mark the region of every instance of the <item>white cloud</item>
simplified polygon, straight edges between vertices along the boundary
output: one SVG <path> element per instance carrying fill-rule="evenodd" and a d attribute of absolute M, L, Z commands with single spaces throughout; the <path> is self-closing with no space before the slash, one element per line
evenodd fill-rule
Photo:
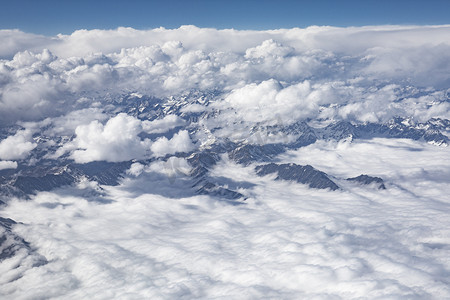
<path fill-rule="evenodd" d="M 18 52 L 26 50 L 34 50 L 41 51 L 37 49 L 45 48 L 55 43 L 55 39 L 48 37 L 27 33 L 22 32 L 18 30 L 0 30 L 0 40 L 4 41 L 0 47 L 0 59 L 5 58 L 11 58 Z"/>
<path fill-rule="evenodd" d="M 81 125 L 86 125 L 90 123 L 95 120 L 102 121 L 106 120 L 108 117 L 101 109 L 97 108 L 87 108 L 85 109 L 75 110 L 68 113 L 62 116 L 45 120 L 44 123 L 51 123 L 52 127 L 48 131 L 49 134 L 61 136 L 62 135 L 72 135 L 77 127 Z"/>
<path fill-rule="evenodd" d="M 328 84 L 319 84 L 313 85 L 308 81 L 306 81 L 284 87 L 276 80 L 263 81 L 259 84 L 252 83 L 241 88 L 235 89 L 225 98 L 224 102 L 215 103 L 218 107 L 223 108 L 232 107 L 234 111 L 224 114 L 224 118 L 229 118 L 254 122 L 266 122 L 270 125 L 282 124 L 286 125 L 311 117 L 313 118 L 318 116 L 320 112 L 319 108 L 321 104 L 326 105 L 335 101 L 345 101 L 345 98 L 339 99 L 340 88 L 333 88 Z"/>
<path fill-rule="evenodd" d="M 245 295 L 251 298 L 450 298 L 450 292 L 445 271 L 449 268 L 448 256 L 450 219 L 448 215 L 448 171 L 450 167 L 446 148 L 432 146 L 413 141 L 379 139 L 343 145 L 321 142 L 290 154 L 290 161 L 306 162 L 334 171 L 333 175 L 354 176 L 363 172 L 384 177 L 388 188 L 382 191 L 351 185 L 344 191 L 311 190 L 303 185 L 255 176 L 253 166 L 243 167 L 226 160 L 220 161 L 210 176 L 255 185 L 249 189 L 251 196 L 243 205 L 230 205 L 207 196 L 185 197 L 188 186 L 151 181 L 130 180 L 117 187 L 104 187 L 110 203 L 100 203 L 69 195 L 66 190 L 59 193 L 39 193 L 29 201 L 13 200 L 2 212 L 2 216 L 24 223 L 15 226 L 15 232 L 24 238 L 48 260 L 47 264 L 39 265 L 21 255 L 1 261 L 0 295 L 5 298 L 22 298 L 43 297 L 104 299 L 110 297 L 179 299 L 183 298 L 240 298 Z M 148 172 L 164 172 L 163 162 L 155 162 Z M 170 185 L 171 197 L 159 194 L 166 185 Z M 139 186 L 148 188 L 148 194 L 137 190 Z"/>
<path fill-rule="evenodd" d="M 1 214 L 22 223 L 15 226 L 14 231 L 25 238 L 49 263 L 39 266 L 33 256 L 21 253 L 0 263 L 0 298 L 218 298 L 223 296 L 257 298 L 450 298 L 447 276 L 449 251 L 448 191 L 449 179 L 448 149 L 414 141 L 393 139 L 373 139 L 353 142 L 319 142 L 279 156 L 280 161 L 311 165 L 329 174 L 344 190 L 335 192 L 312 190 L 302 185 L 255 176 L 253 166 L 243 167 L 224 159 L 210 173 L 211 178 L 226 186 L 248 186 L 242 192 L 249 197 L 242 205 L 233 206 L 209 196 L 193 196 L 192 180 L 185 178 L 191 168 L 184 158 L 155 159 L 149 165 L 134 161 L 119 187 L 105 187 L 100 203 L 71 195 L 78 188 L 99 188 L 86 183 L 52 193 L 39 193 L 30 201 L 12 200 Z M 199 145 L 206 147 L 222 136 L 258 143 L 292 141 L 295 137 L 263 129 L 265 125 L 285 125 L 304 120 L 322 121 L 383 122 L 397 116 L 408 116 L 422 122 L 434 117 L 450 118 L 449 87 L 450 26 L 381 26 L 354 28 L 316 27 L 263 31 L 216 30 L 186 26 L 176 29 L 137 30 L 130 28 L 111 30 L 82 30 L 49 38 L 16 31 L 0 31 L 0 83 L 0 125 L 18 124 L 26 128 L 0 141 L 0 169 L 19 168 L 16 160 L 25 159 L 37 145 L 31 135 L 38 130 L 62 144 L 40 142 L 39 147 L 59 147 L 55 154 L 44 156 L 51 159 L 66 153 L 79 164 L 101 160 L 113 162 L 145 159 L 192 151 Z M 158 107 L 154 112 L 165 117 L 151 121 L 139 119 L 123 113 L 131 106 L 144 104 L 147 99 Z M 362 174 L 383 177 L 388 190 L 380 191 L 348 183 L 345 179 Z M 178 109 L 184 114 L 202 114 L 197 123 L 189 125 L 172 111 Z M 171 133 L 178 130 L 172 138 L 144 139 L 145 134 Z M 199 98 L 194 94 L 198 90 L 206 93 Z M 193 91 L 192 99 L 184 96 Z"/>
<path fill-rule="evenodd" d="M 190 113 L 196 113 L 205 111 L 208 109 L 204 106 L 199 104 L 194 103 L 196 104 L 190 104 L 186 106 L 184 106 L 181 110 L 181 112 Z"/>
<path fill-rule="evenodd" d="M 130 167 L 126 172 L 127 174 L 132 175 L 136 177 L 138 176 L 144 171 L 145 167 L 143 164 L 139 163 L 135 162 L 137 163 L 133 163 Z"/>
<path fill-rule="evenodd" d="M 158 119 L 153 121 L 142 121 L 124 113 L 121 113 L 109 119 L 104 125 L 97 120 L 92 121 L 88 124 L 78 125 L 75 130 L 76 137 L 72 142 L 65 144 L 57 153 L 57 157 L 68 151 L 72 151 L 71 156 L 76 162 L 81 163 L 103 160 L 112 162 L 116 162 L 147 157 L 151 155 L 162 156 L 179 152 L 184 152 L 191 151 L 194 147 L 187 131 L 182 130 L 175 134 L 170 140 L 165 137 L 161 137 L 153 143 L 148 139 L 143 139 L 138 135 L 142 132 L 153 133 L 163 133 L 173 128 L 185 124 L 184 120 L 174 115 L 168 115 L 162 119 Z M 86 112 L 95 113 L 99 111 L 88 111 Z M 70 124 L 70 119 L 64 118 Z M 78 111 L 75 116 L 82 112 L 84 111 Z"/>
<path fill-rule="evenodd" d="M 256 59 L 270 57 L 284 57 L 294 53 L 294 49 L 291 47 L 286 47 L 282 45 L 271 39 L 265 41 L 260 45 L 253 48 L 248 48 L 245 53 L 245 58 Z"/>
<path fill-rule="evenodd" d="M 446 37 L 450 28 L 447 24 L 439 26 L 374 26 L 341 28 L 328 26 L 261 31 L 220 30 L 209 28 L 200 28 L 193 26 L 183 26 L 177 29 L 168 29 L 160 28 L 149 30 L 138 30 L 123 27 L 113 30 L 79 30 L 69 35 L 60 35 L 53 37 L 46 37 L 25 33 L 15 30 L 4 30 L 0 31 L 7 43 L 2 45 L 0 55 L 12 57 L 16 52 L 21 51 L 47 48 L 60 57 L 84 56 L 90 53 L 102 52 L 107 53 L 118 52 L 123 48 L 131 48 L 143 46 L 162 45 L 168 42 L 175 44 L 179 41 L 185 48 L 205 51 L 209 52 L 213 50 L 239 52 L 245 53 L 246 49 L 258 46 L 268 40 L 274 40 L 302 51 L 321 49 L 353 55 L 374 47 L 397 48 L 408 48 L 425 45 L 435 46 L 444 43 L 448 44 Z M 347 43 L 350 39 L 354 43 Z"/>
<path fill-rule="evenodd" d="M 149 165 L 146 171 L 151 172 L 161 173 L 173 180 L 177 176 L 188 176 L 191 169 L 191 167 L 185 158 L 181 158 L 172 156 L 165 161 L 157 161 Z"/>
<path fill-rule="evenodd" d="M 442 163 L 448 153 L 448 147 L 439 147 L 407 139 L 391 139 L 375 138 L 367 141 L 361 140 L 355 140 L 351 142 L 335 142 L 319 141 L 313 144 L 282 155 L 280 159 L 285 162 L 294 162 L 300 164 L 311 164 L 315 167 L 331 175 L 346 178 L 368 173 L 380 176 L 384 178 L 400 184 L 411 184 L 411 180 L 410 175 L 415 173 L 432 175 L 432 172 L 446 174 L 446 163 Z"/>
<path fill-rule="evenodd" d="M 170 140 L 165 137 L 158 138 L 151 146 L 152 153 L 157 156 L 163 156 L 167 154 L 174 154 L 178 152 L 188 152 L 194 149 L 194 145 L 191 140 L 189 134 L 186 130 L 181 130 L 173 136 Z"/>
<path fill-rule="evenodd" d="M 164 118 L 151 121 L 146 120 L 142 122 L 143 130 L 148 133 L 163 133 L 173 128 L 184 125 L 185 121 L 176 115 L 166 115 Z"/>
<path fill-rule="evenodd" d="M 15 135 L 6 138 L 0 141 L 0 159 L 5 160 L 9 160 L 22 159 L 26 158 L 29 154 L 37 145 L 32 139 L 32 131 L 25 129 L 27 130 L 21 130 L 17 131 Z"/>
<path fill-rule="evenodd" d="M 0 170 L 7 169 L 16 169 L 18 166 L 17 162 L 13 161 L 1 161 L 0 159 Z"/>
<path fill-rule="evenodd" d="M 143 31 L 130 28 L 119 28 L 115 30 L 79 30 L 70 35 L 61 35 L 51 38 L 32 36 L 16 31 L 0 31 L 9 39 L 11 44 L 22 44 L 18 47 L 0 46 L 0 52 L 8 52 L 7 59 L 0 61 L 0 122 L 10 124 L 20 121 L 39 120 L 64 114 L 69 110 L 85 109 L 90 104 L 76 102 L 81 96 L 89 98 L 118 95 L 131 90 L 140 94 L 162 97 L 176 95 L 192 89 L 225 91 L 232 93 L 248 85 L 258 85 L 268 81 L 277 81 L 285 88 L 309 81 L 314 99 L 307 104 L 323 103 L 339 105 L 332 109 L 321 108 L 322 114 L 340 118 L 347 116 L 358 121 L 378 120 L 386 118 L 388 113 L 371 114 L 386 106 L 381 97 L 376 101 L 369 99 L 373 89 L 381 90 L 382 85 L 416 86 L 422 89 L 432 87 L 434 91 L 448 88 L 450 69 L 448 55 L 450 47 L 447 37 L 450 30 L 450 26 L 383 26 L 352 28 L 314 27 L 264 31 L 247 31 L 204 29 L 191 26 L 184 26 L 178 29 L 169 30 L 161 28 Z M 434 103 L 432 107 L 420 104 L 408 109 L 409 105 L 401 101 L 393 111 L 402 114 L 449 116 L 447 104 Z M 308 116 L 317 108 L 306 106 L 304 115 Z M 24 36 L 28 36 L 31 42 L 23 44 Z M 400 99 L 405 99 L 405 95 L 394 93 Z M 290 92 L 292 97 L 297 97 L 290 87 Z"/>
<path fill-rule="evenodd" d="M 87 125 L 80 125 L 75 129 L 76 137 L 72 143 L 77 149 L 72 152 L 71 156 L 76 162 L 81 163 L 102 160 L 113 162 L 124 161 L 142 157 L 149 153 L 150 145 L 150 139 L 141 140 L 138 135 L 142 130 L 141 121 L 122 112 L 116 116 L 108 120 L 105 126 L 96 120 Z"/>

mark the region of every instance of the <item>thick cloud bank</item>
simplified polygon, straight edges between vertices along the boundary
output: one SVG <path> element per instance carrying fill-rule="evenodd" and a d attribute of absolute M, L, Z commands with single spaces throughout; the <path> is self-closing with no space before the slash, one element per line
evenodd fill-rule
<path fill-rule="evenodd" d="M 48 260 L 48 264 L 32 267 L 33 259 L 21 256 L 2 262 L 2 296 L 10 298 L 63 298 L 67 299 L 142 298 L 218 298 L 223 297 L 239 299 L 274 298 L 334 299 L 391 298 L 444 299 L 450 297 L 449 230 L 447 180 L 440 182 L 435 177 L 448 178 L 450 165 L 446 148 L 408 141 L 377 139 L 368 144 L 364 142 L 345 145 L 335 143 L 319 144 L 290 153 L 283 158 L 329 168 L 335 174 L 355 175 L 364 172 L 381 175 L 386 179 L 387 189 L 381 191 L 349 183 L 346 191 L 317 191 L 300 184 L 274 181 L 269 177 L 257 177 L 251 167 L 243 168 L 224 159 L 213 171 L 213 175 L 254 184 L 246 204 L 233 206 L 208 196 L 185 197 L 185 186 L 153 173 L 161 169 L 136 164 L 129 170 L 134 179 L 128 179 L 118 188 L 107 187 L 109 204 L 90 202 L 85 198 L 70 195 L 66 190 L 55 193 L 40 193 L 30 201 L 14 200 L 2 214 L 25 223 L 16 226 L 16 231 L 34 246 Z M 163 186 L 169 186 L 176 197 L 169 197 Z M 340 160 L 330 159 L 330 155 L 340 156 Z M 405 158 L 407 163 L 396 168 Z M 399 147 L 399 151 L 392 151 L 392 147 Z M 376 159 L 382 152 L 384 159 Z"/>
<path fill-rule="evenodd" d="M 437 26 L 386 26 L 351 28 L 316 27 L 261 31 L 216 30 L 186 26 L 176 29 L 153 29 L 79 30 L 70 35 L 44 37 L 13 30 L 0 30 L 0 298 L 11 299 L 266 299 L 450 299 L 450 205 L 448 194 L 450 183 L 450 25 Z M 384 189 L 349 178 L 377 179 Z M 275 172 L 259 173 L 255 170 L 268 163 Z M 313 180 L 325 180 L 329 185 L 314 185 Z"/>
<path fill-rule="evenodd" d="M 95 103 L 96 98 L 107 91 L 110 96 L 132 91 L 155 96 L 167 96 L 179 94 L 192 89 L 228 91 L 242 89 L 231 94 L 230 103 L 240 108 L 238 97 L 248 94 L 253 104 L 271 109 L 270 105 L 277 105 L 277 110 L 293 110 L 293 117 L 317 116 L 319 108 L 324 116 L 359 119 L 363 121 L 389 118 L 391 114 L 406 114 L 421 118 L 436 116 L 448 117 L 448 91 L 450 72 L 450 26 L 413 27 L 395 26 L 351 28 L 315 27 L 268 31 L 244 31 L 205 29 L 189 26 L 173 30 L 159 29 L 140 31 L 129 28 L 105 31 L 99 30 L 81 30 L 67 36 L 61 35 L 49 38 L 12 31 L 0 31 L 1 40 L 7 41 L 0 46 L 4 59 L 0 61 L 0 119 L 2 123 L 39 119 L 60 114 L 70 109 Z M 268 94 L 257 103 L 253 102 L 260 92 Z"/>

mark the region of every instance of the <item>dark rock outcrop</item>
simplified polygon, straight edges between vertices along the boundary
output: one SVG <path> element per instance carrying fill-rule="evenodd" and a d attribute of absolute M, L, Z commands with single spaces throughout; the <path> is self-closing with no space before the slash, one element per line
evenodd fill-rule
<path fill-rule="evenodd" d="M 449 145 L 449 139 L 441 131 L 445 132 L 449 129 L 449 124 L 448 120 L 437 119 L 431 119 L 424 123 L 417 123 L 409 119 L 397 117 L 392 119 L 385 123 L 373 123 L 355 124 L 345 121 L 340 121 L 329 125 L 322 129 L 316 129 L 317 135 L 324 139 L 340 140 L 348 137 L 366 139 L 377 137 L 390 138 L 404 138 L 416 140 L 421 140 L 439 145 Z"/>
<path fill-rule="evenodd" d="M 204 195 L 208 195 L 217 197 L 224 198 L 231 200 L 236 200 L 244 197 L 241 193 L 234 191 L 224 187 L 218 185 L 212 182 L 205 180 L 201 186 L 196 192 L 199 194 Z"/>
<path fill-rule="evenodd" d="M 123 178 L 123 173 L 132 165 L 132 161 L 118 162 L 94 161 L 89 163 L 83 164 L 73 164 L 73 167 L 80 171 L 80 173 L 84 175 L 91 180 L 96 180 L 99 184 L 108 185 L 118 185 L 121 178 Z"/>
<path fill-rule="evenodd" d="M 257 175 L 262 176 L 274 173 L 278 173 L 277 174 L 276 180 L 284 180 L 295 181 L 304 184 L 308 184 L 311 188 L 336 190 L 340 188 L 331 180 L 328 177 L 325 173 L 316 169 L 309 165 L 304 166 L 291 163 L 289 164 L 281 164 L 269 163 L 271 164 L 261 165 L 255 168 Z"/>
<path fill-rule="evenodd" d="M 100 184 L 105 185 L 118 185 L 121 178 L 123 178 L 123 174 L 131 165 L 131 161 L 114 163 L 102 161 L 83 164 L 75 164 L 60 162 L 61 165 L 51 166 L 46 165 L 36 166 L 23 166 L 16 172 L 2 172 L 0 179 L 0 200 L 6 200 L 11 197 L 27 198 L 32 194 L 41 191 L 49 191 L 61 187 L 76 184 L 83 178 L 96 181 Z"/>
<path fill-rule="evenodd" d="M 20 249 L 24 248 L 28 251 L 31 251 L 29 244 L 21 238 L 12 232 L 12 226 L 17 223 L 14 220 L 0 217 L 0 261 L 11 257 L 15 255 Z"/>
<path fill-rule="evenodd" d="M 346 180 L 360 183 L 361 184 L 369 185 L 373 184 L 374 185 L 379 189 L 386 189 L 383 179 L 379 177 L 374 177 L 363 174 L 356 177 L 346 179 Z"/>
<path fill-rule="evenodd" d="M 47 191 L 63 186 L 72 184 L 77 181 L 80 174 L 77 170 L 66 167 L 62 167 L 58 168 L 52 168 L 48 169 L 42 168 L 40 170 L 36 170 L 32 172 L 25 172 L 18 176 L 17 177 L 13 185 L 16 188 L 26 194 L 30 194 L 37 191 Z"/>
<path fill-rule="evenodd" d="M 240 146 L 229 152 L 229 158 L 240 164 L 247 165 L 253 162 L 267 162 L 271 160 L 275 156 L 285 151 L 285 147 L 280 144 L 270 144 L 262 145 L 246 144 L 241 146 Z"/>
<path fill-rule="evenodd" d="M 241 193 L 237 192 L 225 187 L 221 186 L 219 182 L 214 182 L 214 180 L 208 176 L 209 170 L 211 168 L 220 160 L 219 154 L 208 150 L 206 150 L 201 152 L 195 153 L 187 158 L 188 163 L 192 166 L 192 171 L 191 169 L 190 176 L 194 178 L 194 183 L 192 187 L 196 188 L 196 192 L 197 194 L 214 196 L 231 200 L 239 199 L 244 197 Z"/>
<path fill-rule="evenodd" d="M 12 227 L 17 223 L 13 220 L 8 218 L 4 218 L 0 217 L 0 263 L 4 260 L 15 256 L 19 252 L 24 252 L 29 254 L 27 255 L 34 255 L 34 260 L 33 267 L 34 267 L 46 264 L 48 262 L 46 258 L 41 255 L 39 255 L 36 251 L 32 249 L 29 243 L 12 231 Z"/>

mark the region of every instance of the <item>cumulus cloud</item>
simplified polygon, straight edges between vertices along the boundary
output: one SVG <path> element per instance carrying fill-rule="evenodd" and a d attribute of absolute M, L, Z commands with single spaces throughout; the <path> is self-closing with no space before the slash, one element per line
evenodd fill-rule
<path fill-rule="evenodd" d="M 149 138 L 142 139 L 139 133 L 163 133 L 173 128 L 185 124 L 185 121 L 178 116 L 172 115 L 165 116 L 164 118 L 151 121 L 146 120 L 142 121 L 124 113 L 120 113 L 110 118 L 104 125 L 98 120 L 91 121 L 87 124 L 78 125 L 74 130 L 76 136 L 73 141 L 65 144 L 55 154 L 57 158 L 66 152 L 71 152 L 70 157 L 78 163 L 84 163 L 103 160 L 111 162 L 116 162 L 149 157 L 152 155 L 161 156 L 178 152 L 187 152 L 193 150 L 194 146 L 186 130 L 182 130 L 177 133 L 170 139 L 162 137 L 153 142 Z M 76 120 L 71 120 L 72 117 L 87 113 L 85 120 L 90 120 L 93 116 L 97 116 L 100 111 L 94 110 L 84 110 L 75 112 L 65 117 L 56 119 L 55 126 L 62 122 L 69 125 L 64 130 L 70 130 L 70 127 L 83 121 L 83 118 Z M 53 126 L 49 131 L 54 134 L 63 130 Z M 100 113 L 99 116 L 105 118 L 106 116 Z M 133 170 L 130 174 L 135 174 Z"/>
<path fill-rule="evenodd" d="M 137 163 L 133 163 L 130 167 L 126 172 L 127 174 L 132 175 L 136 177 L 140 175 L 144 170 L 145 166 L 143 164 L 139 163 L 135 162 Z"/>
<path fill-rule="evenodd" d="M 147 173 L 152 173 L 162 175 L 162 179 L 166 179 L 163 185 L 167 185 L 170 190 L 172 185 L 176 191 L 177 186 L 173 186 L 177 178 L 177 177 L 184 178 L 188 178 L 191 167 L 185 158 L 172 156 L 164 160 L 157 160 L 146 166 L 136 163 L 131 166 L 129 171 L 134 173 L 133 176 L 138 176 L 144 172 Z"/>
<path fill-rule="evenodd" d="M 17 131 L 15 135 L 6 138 L 0 141 L 0 159 L 5 160 L 9 160 L 22 159 L 26 158 L 33 149 L 37 147 L 37 144 L 33 141 L 32 136 L 32 131 L 25 129 L 27 130 L 21 130 Z"/>
<path fill-rule="evenodd" d="M 312 99 L 311 95 L 312 93 L 310 83 L 307 81 L 284 88 L 280 83 L 274 80 L 270 80 L 257 84 L 250 84 L 238 89 L 233 90 L 225 99 L 225 102 L 229 103 L 244 120 L 256 122 L 275 120 L 276 116 L 282 116 L 283 120 L 288 124 L 300 119 L 304 119 L 315 114 L 318 110 L 318 103 L 323 99 Z"/>
<path fill-rule="evenodd" d="M 77 148 L 72 152 L 71 156 L 77 163 L 85 163 L 93 161 L 103 160 L 113 162 L 124 161 L 145 156 L 149 152 L 150 146 L 150 139 L 141 140 L 138 135 L 142 130 L 141 121 L 131 116 L 121 113 L 107 121 L 105 126 L 98 121 L 94 121 L 87 125 L 80 125 L 75 129 L 76 137 L 73 142 L 73 147 Z"/>
<path fill-rule="evenodd" d="M 313 86 L 324 86 L 340 85 L 347 90 L 331 89 L 324 95 L 314 87 L 312 92 L 319 93 L 322 102 L 341 105 L 342 99 L 356 102 L 341 111 L 325 110 L 335 116 L 362 116 L 361 121 L 379 119 L 384 116 L 369 116 L 368 111 L 384 107 L 382 100 L 374 105 L 362 103 L 369 98 L 362 97 L 385 85 L 415 86 L 425 91 L 431 87 L 435 92 L 448 88 L 450 45 L 447 38 L 450 26 L 387 26 L 352 28 L 316 27 L 266 31 L 245 31 L 206 29 L 183 25 L 180 29 L 169 30 L 161 28 L 143 31 L 127 28 L 119 28 L 115 30 L 79 30 L 70 35 L 61 35 L 52 38 L 38 37 L 31 39 L 37 44 L 20 47 L 0 46 L 0 50 L 9 53 L 0 63 L 0 122 L 10 124 L 19 121 L 40 120 L 50 117 L 66 114 L 68 109 L 78 110 L 88 107 L 89 103 L 77 102 L 81 98 L 94 99 L 100 97 L 120 98 L 121 94 L 130 90 L 158 97 L 165 97 L 180 94 L 189 90 L 215 90 L 228 93 L 253 84 L 259 85 L 272 80 L 279 82 L 284 88 L 308 81 Z M 26 34 L 15 31 L 3 31 L 14 44 L 20 42 Z M 436 108 L 443 104 L 434 103 L 433 110 L 444 114 L 445 107 Z M 410 114 L 405 103 L 397 112 Z M 398 99 L 405 99 L 405 95 L 397 94 Z M 420 107 L 423 113 L 430 108 Z M 356 93 L 346 94 L 351 88 Z"/>
<path fill-rule="evenodd" d="M 106 120 L 109 117 L 103 111 L 102 109 L 97 108 L 89 108 L 77 110 L 72 111 L 62 116 L 53 118 L 49 118 L 45 120 L 40 124 L 43 126 L 51 126 L 47 131 L 48 134 L 55 135 L 72 135 L 75 131 L 78 126 L 82 125 L 86 125 L 90 123 L 95 120 L 102 121 Z"/>
<path fill-rule="evenodd" d="M 57 115 L 63 107 L 61 97 L 66 89 L 63 78 L 56 74 L 49 66 L 55 58 L 48 49 L 38 53 L 33 53 L 26 51 L 17 53 L 11 61 L 0 61 L 0 125 L 22 121 L 34 120 Z M 66 97 L 70 98 L 68 94 Z"/>
<path fill-rule="evenodd" d="M 16 169 L 18 166 L 17 162 L 13 161 L 0 161 L 0 170 L 7 169 Z"/>
<path fill-rule="evenodd" d="M 178 116 L 176 115 L 168 115 L 164 117 L 164 118 L 151 121 L 146 120 L 142 122 L 143 130 L 148 133 L 163 133 L 173 128 L 184 125 L 185 121 Z"/>
<path fill-rule="evenodd" d="M 181 130 L 174 135 L 170 140 L 165 137 L 158 138 L 151 146 L 152 153 L 157 156 L 163 156 L 167 154 L 174 154 L 178 152 L 188 152 L 194 149 L 194 145 L 191 140 L 189 134 L 186 130 Z"/>
<path fill-rule="evenodd" d="M 35 50 L 40 51 L 44 48 L 48 47 L 56 42 L 56 40 L 50 37 L 28 33 L 23 32 L 18 30 L 0 30 L 0 38 L 3 42 L 0 48 L 0 59 L 4 58 L 8 59 L 14 56 L 18 52 L 29 50 Z"/>

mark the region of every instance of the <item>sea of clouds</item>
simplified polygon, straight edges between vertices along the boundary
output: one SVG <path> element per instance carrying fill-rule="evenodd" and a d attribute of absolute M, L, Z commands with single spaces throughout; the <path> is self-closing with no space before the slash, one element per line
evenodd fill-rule
<path fill-rule="evenodd" d="M 211 175 L 235 186 L 248 198 L 237 205 L 218 198 L 194 193 L 187 175 L 191 169 L 184 158 L 161 159 L 167 155 L 204 148 L 215 137 L 241 140 L 250 137 L 249 129 L 256 125 L 289 125 L 299 121 L 308 121 L 319 126 L 342 120 L 355 123 L 384 122 L 399 116 L 422 122 L 435 118 L 450 119 L 450 26 L 315 27 L 259 31 L 220 30 L 183 26 L 177 29 L 136 30 L 128 27 L 111 30 L 79 30 L 70 35 L 42 36 L 14 30 L 0 30 L 0 170 L 15 169 L 22 164 L 32 165 L 38 163 L 29 156 L 38 147 L 49 150 L 44 159 L 69 158 L 80 164 L 96 161 L 117 162 L 152 158 L 149 164 L 133 163 L 118 187 L 99 186 L 92 182 L 33 195 L 30 200 L 12 199 L 0 211 L 0 216 L 20 222 L 12 230 L 30 243 L 31 253 L 23 249 L 13 257 L 0 262 L 0 296 L 14 299 L 143 299 L 226 299 L 296 298 L 309 299 L 441 299 L 450 298 L 450 202 L 448 195 L 450 184 L 450 154 L 448 148 L 405 139 L 376 139 L 349 141 L 323 141 L 279 155 L 277 161 L 310 165 L 330 175 L 343 189 L 338 191 L 314 190 L 297 183 L 274 181 L 275 176 L 258 177 L 251 166 L 236 165 L 224 155 Z M 126 102 L 146 96 L 177 99 L 191 91 L 213 92 L 208 105 L 194 104 L 182 108 L 183 112 L 217 114 L 200 122 L 204 132 L 191 133 L 185 128 L 186 121 L 174 114 L 153 120 L 144 120 L 117 110 L 112 100 L 133 94 Z M 361 174 L 379 176 L 385 179 L 386 191 L 352 184 L 342 179 Z M 264 143 L 289 141 L 289 136 L 272 136 L 263 138 Z M 172 131 L 172 135 L 155 137 L 154 135 Z M 99 192 L 92 195 L 84 191 L 93 189 Z M 37 140 L 36 136 L 47 136 L 48 140 Z"/>
<path fill-rule="evenodd" d="M 251 107 L 256 106 L 264 113 L 278 112 L 285 117 L 286 111 L 292 111 L 292 118 L 325 116 L 366 121 L 386 120 L 394 115 L 407 114 L 422 119 L 438 116 L 448 117 L 448 98 L 450 59 L 449 26 L 409 27 L 394 26 L 351 28 L 315 27 L 267 31 L 247 31 L 204 29 L 191 26 L 184 26 L 178 29 L 157 29 L 141 31 L 130 28 L 120 28 L 116 30 L 79 30 L 70 35 L 46 37 L 10 30 L 0 30 L 0 39 L 4 42 L 0 48 L 0 81 L 1 96 L 0 119 L 2 124 L 33 120 L 60 115 L 83 104 L 82 94 L 90 98 L 97 94 L 112 94 L 127 91 L 136 91 L 158 96 L 176 95 L 191 89 L 231 91 L 225 102 L 245 116 Z M 318 113 L 317 107 L 340 104 Z"/>
<path fill-rule="evenodd" d="M 377 139 L 369 143 L 361 142 L 344 145 L 336 143 L 321 143 L 288 153 L 284 158 L 297 163 L 308 163 L 325 168 L 332 174 L 351 176 L 365 172 L 382 175 L 386 179 L 387 191 L 348 184 L 343 191 L 313 190 L 304 185 L 286 182 L 274 182 L 272 177 L 257 177 L 251 167 L 243 167 L 224 159 L 213 171 L 213 175 L 252 185 L 245 203 L 234 205 L 206 196 L 195 196 L 185 192 L 188 188 L 179 173 L 174 182 L 158 173 L 162 168 L 135 166 L 120 187 L 105 187 L 109 204 L 78 196 L 72 189 L 38 193 L 30 201 L 14 200 L 2 211 L 2 215 L 23 222 L 14 229 L 38 251 L 32 257 L 25 252 L 0 263 L 2 295 L 18 299 L 64 298 L 69 299 L 102 299 L 109 298 L 128 299 L 149 298 L 156 299 L 227 298 L 246 299 L 269 298 L 342 299 L 379 298 L 438 299 L 450 296 L 449 267 L 450 246 L 448 180 L 450 165 L 446 148 L 420 144 L 406 140 Z M 44 256 L 49 263 L 36 267 L 40 256 Z M 335 155 L 340 159 L 326 159 L 326 155 Z M 391 147 L 401 147 L 397 152 Z"/>

